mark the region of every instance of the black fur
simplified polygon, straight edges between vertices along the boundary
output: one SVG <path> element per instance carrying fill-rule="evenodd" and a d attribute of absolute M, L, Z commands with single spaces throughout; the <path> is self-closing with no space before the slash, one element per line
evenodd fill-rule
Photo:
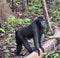
<path fill-rule="evenodd" d="M 19 55 L 21 51 L 22 47 L 23 44 L 25 48 L 31 53 L 33 51 L 32 48 L 30 46 L 27 40 L 28 38 L 33 38 L 34 41 L 34 45 L 35 45 L 35 51 L 38 52 L 38 54 L 40 55 L 39 47 L 43 50 L 42 46 L 41 46 L 41 37 L 43 33 L 44 25 L 45 25 L 45 20 L 43 19 L 43 17 L 38 17 L 36 20 L 32 22 L 29 26 L 26 27 L 23 27 L 23 28 L 19 29 L 16 31 L 15 35 L 16 35 L 16 43 L 17 43 L 17 47 L 16 50 L 17 50 L 17 55 Z M 43 22 L 44 21 L 44 22 Z"/>

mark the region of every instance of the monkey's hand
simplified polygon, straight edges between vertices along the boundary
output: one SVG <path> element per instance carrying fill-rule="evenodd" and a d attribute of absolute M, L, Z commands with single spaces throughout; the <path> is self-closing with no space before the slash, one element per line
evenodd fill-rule
<path fill-rule="evenodd" d="M 39 49 L 35 49 L 35 52 L 39 53 L 38 54 L 39 57 L 40 55 L 40 50 Z"/>

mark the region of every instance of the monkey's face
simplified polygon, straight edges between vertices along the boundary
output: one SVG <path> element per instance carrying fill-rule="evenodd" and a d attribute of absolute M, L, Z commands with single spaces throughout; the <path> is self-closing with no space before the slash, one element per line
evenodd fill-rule
<path fill-rule="evenodd" d="M 46 23 L 46 21 L 42 20 L 41 22 L 40 20 L 41 27 L 45 27 Z"/>
<path fill-rule="evenodd" d="M 39 28 L 44 28 L 46 24 L 46 22 L 44 18 L 42 17 L 38 17 L 36 21 L 37 22 L 37 26 L 39 26 Z"/>

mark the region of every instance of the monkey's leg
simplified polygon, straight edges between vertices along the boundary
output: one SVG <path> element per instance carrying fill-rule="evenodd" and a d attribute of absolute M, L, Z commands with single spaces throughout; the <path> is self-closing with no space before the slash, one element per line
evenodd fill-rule
<path fill-rule="evenodd" d="M 20 44 L 17 43 L 16 51 L 18 52 L 16 52 L 17 56 L 20 55 L 21 50 L 22 48 L 22 44 L 20 40 Z"/>
<path fill-rule="evenodd" d="M 44 53 L 44 50 L 41 44 L 41 38 L 39 41 L 39 46 L 42 50 Z"/>
<path fill-rule="evenodd" d="M 20 40 L 18 35 L 16 31 L 15 37 L 16 39 L 16 44 L 17 44 L 16 48 L 16 52 L 17 56 L 20 55 L 21 50 L 22 48 L 22 44 L 23 44 L 21 40 Z"/>
<path fill-rule="evenodd" d="M 29 52 L 30 53 L 33 51 L 28 42 L 27 39 L 22 36 L 20 37 L 22 38 L 20 38 L 24 46 Z"/>
<path fill-rule="evenodd" d="M 44 53 L 44 50 L 41 44 L 41 42 L 42 38 L 41 40 L 42 32 L 39 33 L 39 39 L 38 37 L 39 41 L 39 46 L 42 50 Z"/>

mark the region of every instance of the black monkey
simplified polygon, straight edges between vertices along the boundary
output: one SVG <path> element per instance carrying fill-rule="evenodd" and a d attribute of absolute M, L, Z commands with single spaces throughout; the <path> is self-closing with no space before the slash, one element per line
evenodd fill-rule
<path fill-rule="evenodd" d="M 43 18 L 44 17 L 39 17 L 34 21 L 29 25 L 30 26 L 24 27 L 22 28 L 17 30 L 15 34 L 16 38 L 17 47 L 16 50 L 17 51 L 16 54 L 19 55 L 20 55 L 21 49 L 22 49 L 22 45 L 24 45 L 25 48 L 31 53 L 33 51 L 29 44 L 27 40 L 27 38 L 33 38 L 35 47 L 35 48 L 34 52 L 35 50 L 38 54 L 39 56 L 40 54 L 39 47 L 44 51 L 43 47 L 42 49 L 41 41 L 41 37 L 44 31 L 43 30 L 46 22 L 45 21 Z"/>

